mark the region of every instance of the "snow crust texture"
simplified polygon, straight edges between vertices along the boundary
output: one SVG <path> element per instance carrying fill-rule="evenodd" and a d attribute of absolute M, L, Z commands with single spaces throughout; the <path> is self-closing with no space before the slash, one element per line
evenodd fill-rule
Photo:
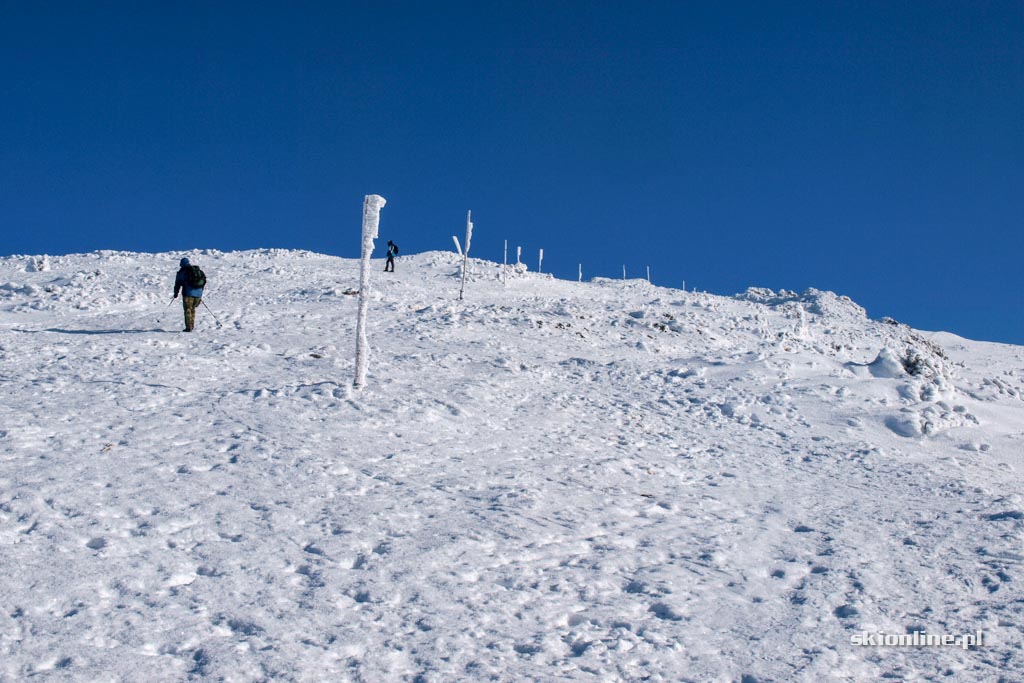
<path fill-rule="evenodd" d="M 359 262 L 305 252 L 264 250 L 185 253 L 209 275 L 205 302 L 192 335 L 182 334 L 180 303 L 167 306 L 180 254 L 100 253 L 0 260 L 0 680 L 165 681 L 637 681 L 1024 680 L 1024 500 L 1021 477 L 1024 424 L 1024 349 L 911 330 L 893 321 L 871 321 L 854 302 L 831 293 L 754 290 L 730 298 L 658 288 L 640 280 L 573 283 L 512 268 L 503 287 L 500 265 L 471 258 L 465 301 L 459 302 L 460 258 L 441 251 L 399 258 L 395 274 L 374 273 L 367 324 L 375 359 L 363 392 L 351 389 Z M 985 634 L 985 647 L 861 647 L 850 643 L 858 632 Z"/>

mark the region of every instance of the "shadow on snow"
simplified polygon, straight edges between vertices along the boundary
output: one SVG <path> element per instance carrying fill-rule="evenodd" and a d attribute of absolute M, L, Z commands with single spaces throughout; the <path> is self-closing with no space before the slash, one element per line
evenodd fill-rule
<path fill-rule="evenodd" d="M 89 335 L 126 334 L 157 333 L 169 333 L 170 331 L 163 329 L 124 329 L 102 330 L 78 330 L 58 328 L 50 328 L 39 330 L 31 330 L 15 328 L 11 331 L 25 333 L 40 333 L 45 332 L 66 334 Z"/>

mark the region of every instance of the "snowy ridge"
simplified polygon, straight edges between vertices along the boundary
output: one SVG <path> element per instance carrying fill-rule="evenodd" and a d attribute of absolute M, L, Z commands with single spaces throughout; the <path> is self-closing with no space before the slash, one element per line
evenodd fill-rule
<path fill-rule="evenodd" d="M 659 288 L 640 280 L 571 282 L 512 268 L 502 287 L 501 265 L 473 258 L 462 303 L 460 257 L 446 251 L 399 257 L 396 274 L 374 273 L 368 322 L 371 351 L 367 387 L 352 392 L 358 261 L 296 251 L 137 253 L 0 258 L 0 560 L 0 681 L 45 674 L 57 680 L 593 680 L 598 681 L 991 680 L 1024 678 L 1024 502 L 1020 482 L 1024 428 L 1024 349 L 916 331 L 892 321 L 873 321 L 850 299 L 814 289 L 802 294 L 755 289 L 731 298 Z M 211 280 L 199 313 L 195 335 L 181 335 L 180 304 L 167 306 L 178 259 L 186 254 Z M 984 631 L 982 649 L 863 647 L 850 644 L 855 632 L 964 634 Z"/>

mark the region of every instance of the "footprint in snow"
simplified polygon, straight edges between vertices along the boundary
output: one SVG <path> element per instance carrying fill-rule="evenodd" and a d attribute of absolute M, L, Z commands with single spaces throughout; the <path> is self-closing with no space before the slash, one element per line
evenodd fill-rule
<path fill-rule="evenodd" d="M 1020 520 L 1024 519 L 1024 512 L 1017 510 L 1013 510 L 987 515 L 985 520 L 992 521 Z"/>
<path fill-rule="evenodd" d="M 853 618 L 859 615 L 859 610 L 851 605 L 847 604 L 837 607 L 834 611 L 835 616 L 841 619 L 846 619 Z"/>
<path fill-rule="evenodd" d="M 684 617 L 670 607 L 665 603 L 654 603 L 649 609 L 657 618 L 670 621 L 682 621 Z"/>

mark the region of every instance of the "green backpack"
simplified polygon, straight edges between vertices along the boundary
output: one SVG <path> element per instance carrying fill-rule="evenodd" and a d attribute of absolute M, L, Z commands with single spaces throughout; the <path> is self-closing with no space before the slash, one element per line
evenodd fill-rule
<path fill-rule="evenodd" d="M 205 274 L 199 266 L 191 265 L 187 267 L 186 278 L 190 288 L 197 289 L 201 289 L 205 287 L 207 280 Z"/>

